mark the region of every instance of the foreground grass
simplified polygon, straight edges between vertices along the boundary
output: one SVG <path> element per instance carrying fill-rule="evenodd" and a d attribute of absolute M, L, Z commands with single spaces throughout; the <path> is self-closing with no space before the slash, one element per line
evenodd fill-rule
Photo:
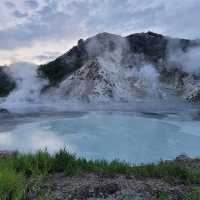
<path fill-rule="evenodd" d="M 111 162 L 108 162 L 104 160 L 87 161 L 86 159 L 78 158 L 76 156 L 69 153 L 65 150 L 61 150 L 54 155 L 50 155 L 47 151 L 40 151 L 35 154 L 18 154 L 6 156 L 0 159 L 0 199 L 5 200 L 10 200 L 14 199 L 18 200 L 25 199 L 26 194 L 28 190 L 36 183 L 32 180 L 39 179 L 35 177 L 43 177 L 53 173 L 64 172 L 68 175 L 72 175 L 85 172 L 95 172 L 109 174 L 125 174 L 128 176 L 134 176 L 140 178 L 150 177 L 164 179 L 171 182 L 180 182 L 184 184 L 193 184 L 197 185 L 200 184 L 200 169 L 198 168 L 194 169 L 179 165 L 175 162 L 161 162 L 157 164 L 152 164 L 137 166 L 130 165 L 124 162 L 120 162 L 116 160 Z M 192 193 L 191 196 L 195 196 L 197 192 L 195 190 L 193 195 Z M 188 199 L 194 199 L 192 197 Z"/>

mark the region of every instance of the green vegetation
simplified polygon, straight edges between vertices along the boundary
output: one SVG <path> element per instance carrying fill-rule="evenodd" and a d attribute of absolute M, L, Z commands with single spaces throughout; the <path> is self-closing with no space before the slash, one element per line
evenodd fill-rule
<path fill-rule="evenodd" d="M 80 158 L 76 158 L 76 156 L 69 153 L 65 150 L 61 150 L 54 155 L 50 155 L 47 151 L 40 151 L 35 154 L 16 154 L 5 156 L 0 158 L 0 199 L 7 200 L 17 199 L 21 199 L 25 198 L 26 193 L 37 181 L 39 177 L 43 177 L 49 174 L 60 172 L 64 172 L 68 175 L 72 175 L 81 173 L 86 172 L 95 172 L 109 174 L 114 174 L 116 173 L 125 174 L 128 176 L 134 176 L 140 178 L 151 177 L 164 179 L 171 182 L 179 182 L 185 184 L 200 184 L 200 169 L 198 168 L 194 169 L 182 166 L 175 162 L 161 162 L 157 164 L 153 164 L 138 166 L 133 166 L 128 164 L 124 162 L 120 162 L 116 160 L 111 162 L 110 163 L 104 160 L 87 161 L 86 159 Z M 199 190 L 196 190 L 188 196 L 188 199 L 194 199 L 191 197 L 199 196 Z M 165 198 L 165 194 L 162 194 L 160 198 L 163 199 Z"/>
<path fill-rule="evenodd" d="M 159 194 L 158 200 L 168 200 L 169 198 L 168 199 L 168 194 L 167 194 L 164 192 L 163 192 Z"/>
<path fill-rule="evenodd" d="M 186 196 L 185 200 L 200 200 L 200 188 L 198 187 L 194 187 L 192 192 L 191 192 Z"/>
<path fill-rule="evenodd" d="M 73 59 L 68 63 L 66 63 L 61 59 L 57 59 L 54 61 L 44 65 L 41 65 L 38 69 L 38 75 L 42 78 L 48 79 L 50 83 L 50 85 L 55 85 L 63 80 L 66 76 L 75 71 L 81 67 L 83 63 L 81 59 L 81 58 L 78 57 Z"/>
<path fill-rule="evenodd" d="M 16 88 L 16 84 L 14 80 L 5 72 L 6 67 L 1 67 L 0 65 L 0 97 L 3 97 L 9 95 L 10 92 Z"/>
<path fill-rule="evenodd" d="M 22 173 L 17 173 L 14 169 L 10 168 L 6 168 L 6 166 L 1 166 L 0 169 L 0 199 L 4 200 L 9 199 L 22 199 L 22 197 L 24 196 L 25 190 L 24 192 L 25 186 L 25 178 Z"/>

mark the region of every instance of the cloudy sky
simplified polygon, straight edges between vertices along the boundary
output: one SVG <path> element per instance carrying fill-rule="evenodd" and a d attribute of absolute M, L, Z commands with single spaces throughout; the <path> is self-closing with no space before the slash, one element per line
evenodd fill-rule
<path fill-rule="evenodd" d="M 200 28 L 199 24 L 200 14 L 200 0 L 110 0 L 24 0 L 0 0 L 0 65 L 21 61 L 28 61 L 38 63 L 44 63 L 53 59 L 63 53 L 76 44 L 79 38 L 85 38 L 101 32 L 109 32 L 119 34 L 124 36 L 136 32 L 145 32 L 149 30 L 171 36 L 189 38 L 200 38 Z"/>

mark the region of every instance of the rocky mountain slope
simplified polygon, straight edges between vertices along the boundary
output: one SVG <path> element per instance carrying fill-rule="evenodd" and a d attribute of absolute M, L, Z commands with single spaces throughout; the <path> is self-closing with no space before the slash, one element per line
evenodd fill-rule
<path fill-rule="evenodd" d="M 105 101 L 110 100 L 123 101 L 127 101 L 139 98 L 166 98 L 169 96 L 180 96 L 192 102 L 200 102 L 199 76 L 200 68 L 198 61 L 198 56 L 200 41 L 196 40 L 175 39 L 151 32 L 139 33 L 123 37 L 117 35 L 106 33 L 102 33 L 86 40 L 79 40 L 78 44 L 65 54 L 54 61 L 45 65 L 39 67 L 38 72 L 41 77 L 48 79 L 50 84 L 47 91 L 62 95 L 69 99 L 73 98 L 90 101 Z"/>
<path fill-rule="evenodd" d="M 164 99 L 176 97 L 200 104 L 200 40 L 177 39 L 150 32 L 146 33 L 138 33 L 123 37 L 117 35 L 106 33 L 101 33 L 85 40 L 79 40 L 77 45 L 60 57 L 53 61 L 47 64 L 39 66 L 37 72 L 40 79 L 48 80 L 48 84 L 44 85 L 41 93 L 44 95 L 50 94 L 55 96 L 59 96 L 67 100 L 95 101 L 130 101 L 138 99 Z"/>

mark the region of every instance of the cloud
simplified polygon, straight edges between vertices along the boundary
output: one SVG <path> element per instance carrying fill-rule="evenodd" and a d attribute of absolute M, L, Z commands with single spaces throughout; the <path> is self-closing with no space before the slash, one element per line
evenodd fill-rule
<path fill-rule="evenodd" d="M 23 13 L 18 10 L 15 10 L 13 13 L 13 15 L 17 18 L 24 18 L 28 16 L 28 13 Z"/>
<path fill-rule="evenodd" d="M 74 43 L 80 38 L 86 38 L 100 32 L 109 32 L 124 35 L 130 34 L 136 32 L 141 32 L 149 30 L 176 37 L 195 38 L 200 38 L 200 27 L 197 22 L 200 17 L 200 7 L 199 0 L 176 0 L 172 1 L 158 0 L 147 0 L 143 1 L 139 0 L 104 0 L 100 1 L 88 0 L 39 0 L 15 0 L 15 5 L 10 1 L 2 0 L 4 6 L 0 5 L 0 50 L 10 50 L 11 55 L 16 49 L 27 48 L 34 48 L 36 43 L 41 43 L 41 47 L 44 42 L 51 44 L 51 48 L 54 52 L 55 45 L 55 41 L 59 42 L 64 41 L 61 50 L 66 44 L 64 43 Z"/>
<path fill-rule="evenodd" d="M 37 9 L 39 6 L 38 2 L 34 0 L 27 0 L 24 2 L 25 6 L 27 6 L 29 8 L 33 9 Z"/>
<path fill-rule="evenodd" d="M 6 0 L 5 5 L 6 7 L 10 9 L 11 9 L 15 8 L 15 4 L 11 3 L 13 2 L 7 1 Z"/>
<path fill-rule="evenodd" d="M 27 19 L 27 21 L 16 26 L 11 28 L 0 31 L 0 48 L 3 49 L 15 49 L 15 48 L 31 46 L 35 42 L 40 41 L 42 42 L 48 40 L 53 40 L 66 38 L 70 40 L 76 36 L 76 39 L 78 39 L 81 32 L 84 31 L 83 23 L 81 21 L 78 25 L 76 20 L 66 13 L 61 11 L 57 10 L 57 5 L 56 1 L 51 1 L 53 2 L 43 7 L 40 10 L 36 11 L 32 17 Z M 26 14 L 23 15 L 22 13 L 16 12 L 15 15 L 20 18 L 25 17 Z"/>
<path fill-rule="evenodd" d="M 39 61 L 37 62 L 44 62 L 51 61 L 55 59 L 60 55 L 62 54 L 59 52 L 44 52 L 43 54 L 37 55 L 33 58 Z"/>

